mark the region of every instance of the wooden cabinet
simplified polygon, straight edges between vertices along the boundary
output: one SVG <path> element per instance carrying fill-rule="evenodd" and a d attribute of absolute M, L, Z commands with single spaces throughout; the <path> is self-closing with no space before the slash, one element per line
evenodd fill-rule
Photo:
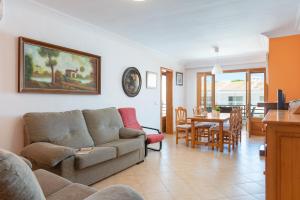
<path fill-rule="evenodd" d="M 264 131 L 264 126 L 262 122 L 262 118 L 250 118 L 249 121 L 249 133 L 250 137 L 253 136 L 263 136 L 265 135 L 263 129 Z"/>
<path fill-rule="evenodd" d="M 270 110 L 263 121 L 267 125 L 266 132 L 267 151 L 266 158 L 266 200 L 300 200 L 300 115 L 291 114 L 287 111 L 280 111 Z"/>

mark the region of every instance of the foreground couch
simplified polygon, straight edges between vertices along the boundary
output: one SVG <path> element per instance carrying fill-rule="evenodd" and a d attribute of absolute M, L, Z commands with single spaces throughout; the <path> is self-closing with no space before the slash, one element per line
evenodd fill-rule
<path fill-rule="evenodd" d="M 142 200 L 142 197 L 128 186 L 118 185 L 106 188 L 101 191 L 97 191 L 96 189 L 83 185 L 71 182 L 50 172 L 40 169 L 33 172 L 31 170 L 29 161 L 27 161 L 27 165 L 21 158 L 14 154 L 0 149 L 0 199 L 3 200 L 76 200 Z"/>
<path fill-rule="evenodd" d="M 89 185 L 127 168 L 143 161 L 145 153 L 145 132 L 136 130 L 124 128 L 122 120 L 116 108 L 107 108 L 96 110 L 87 110 L 81 111 L 77 110 L 65 112 L 49 113 L 29 113 L 24 115 L 25 129 L 25 137 L 28 145 L 24 148 L 21 154 L 32 162 L 33 169 L 44 169 L 59 175 L 73 182 Z M 81 154 L 78 149 L 92 147 L 91 151 L 87 153 Z"/>

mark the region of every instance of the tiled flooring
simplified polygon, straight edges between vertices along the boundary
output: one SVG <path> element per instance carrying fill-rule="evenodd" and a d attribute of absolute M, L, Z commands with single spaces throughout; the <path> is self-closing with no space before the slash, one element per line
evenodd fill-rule
<path fill-rule="evenodd" d="M 223 154 L 203 146 L 193 149 L 185 145 L 183 140 L 176 146 L 174 136 L 167 136 L 161 153 L 149 150 L 149 154 L 144 163 L 132 167 L 120 173 L 106 179 L 93 186 L 100 189 L 113 184 L 125 184 L 129 185 L 144 196 L 146 200 L 199 200 L 209 200 L 213 199 L 222 200 L 256 200 L 265 199 L 265 186 L 264 182 L 265 178 L 263 174 L 264 168 L 264 159 L 259 157 L 259 147 L 263 142 L 263 138 L 254 138 L 248 139 L 244 133 L 242 142 L 234 152 L 228 153 L 226 146 Z"/>

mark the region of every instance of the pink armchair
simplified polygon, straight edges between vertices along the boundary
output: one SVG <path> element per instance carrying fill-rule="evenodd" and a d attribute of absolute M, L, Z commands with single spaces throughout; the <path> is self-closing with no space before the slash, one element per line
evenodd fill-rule
<path fill-rule="evenodd" d="M 158 129 L 149 127 L 141 126 L 137 120 L 135 108 L 119 108 L 118 110 L 120 114 L 125 128 L 129 128 L 141 130 L 146 129 L 148 129 L 156 132 L 154 133 L 146 134 L 145 149 L 145 154 L 147 157 L 147 150 L 150 149 L 156 151 L 160 151 L 162 148 L 162 141 L 164 138 L 164 136 Z M 155 143 L 159 143 L 159 148 L 157 149 L 152 148 L 148 147 L 149 144 L 153 144 Z"/>

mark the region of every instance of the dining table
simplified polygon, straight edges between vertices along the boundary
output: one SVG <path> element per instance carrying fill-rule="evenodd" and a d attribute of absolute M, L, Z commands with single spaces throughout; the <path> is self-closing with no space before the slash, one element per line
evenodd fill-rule
<path fill-rule="evenodd" d="M 218 123 L 219 125 L 219 138 L 221 138 L 219 141 L 219 151 L 222 152 L 223 152 L 224 147 L 223 138 L 223 128 L 224 123 L 230 119 L 230 113 L 220 113 L 216 115 L 211 113 L 206 113 L 208 114 L 204 116 L 200 115 L 195 115 L 192 117 L 188 117 L 191 123 L 191 140 L 192 148 L 195 148 L 196 144 L 202 144 L 198 142 L 196 137 L 196 128 L 195 123 L 198 122 L 205 122 Z"/>

